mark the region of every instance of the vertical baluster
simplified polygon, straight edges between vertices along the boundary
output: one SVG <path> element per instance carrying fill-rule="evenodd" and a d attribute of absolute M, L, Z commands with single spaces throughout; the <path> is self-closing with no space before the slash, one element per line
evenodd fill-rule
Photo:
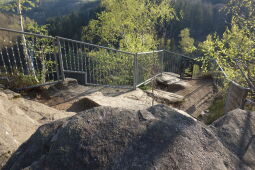
<path fill-rule="evenodd" d="M 53 56 L 53 55 L 52 51 L 49 55 L 50 55 L 51 62 L 54 63 L 51 65 L 51 69 L 52 79 L 54 82 L 55 78 L 54 67 L 53 67 L 55 63 Z"/>
<path fill-rule="evenodd" d="M 47 67 L 49 74 L 48 72 L 49 77 L 49 81 L 55 80 L 54 70 L 53 67 L 54 69 L 53 64 L 54 66 L 53 52 L 51 51 L 52 45 L 50 41 L 48 42 L 47 42 L 46 46 L 49 47 L 50 50 L 47 52 L 46 50 L 44 55 L 49 57 L 46 57 L 46 60 L 51 63 L 48 68 Z"/>
<path fill-rule="evenodd" d="M 37 56 L 37 50 L 36 52 L 37 48 L 36 44 L 37 42 L 36 37 L 34 37 L 33 39 L 32 37 L 32 41 L 31 44 L 32 42 L 31 46 L 32 50 L 31 48 L 31 54 L 32 52 L 31 56 L 32 60 L 34 57 L 34 59 L 35 65 L 34 63 L 35 72 L 39 71 L 39 65 L 37 60 L 39 59 L 39 56 Z"/>
<path fill-rule="evenodd" d="M 84 71 L 83 68 L 82 63 L 83 65 L 83 57 L 82 48 L 83 48 L 82 44 L 79 44 L 78 48 L 79 46 L 79 57 L 80 55 L 79 60 L 79 67 L 80 71 Z"/>
<path fill-rule="evenodd" d="M 104 84 L 103 79 L 103 72 L 104 66 L 106 63 L 106 61 L 103 61 L 103 65 L 102 63 L 99 63 L 100 67 L 99 75 L 100 77 L 99 78 L 99 82 L 102 84 Z M 101 60 L 100 62 L 102 62 Z"/>
<path fill-rule="evenodd" d="M 13 41 L 10 41 L 11 49 L 12 54 L 13 58 L 13 62 L 15 70 L 18 71 L 18 69 L 15 55 L 13 47 L 15 45 L 11 42 Z"/>
<path fill-rule="evenodd" d="M 17 54 L 18 52 L 17 56 L 19 59 L 20 66 L 23 76 L 25 74 L 23 66 L 23 64 L 20 53 L 19 44 L 17 39 L 16 38 L 16 42 Z"/>
<path fill-rule="evenodd" d="M 81 67 L 82 71 L 85 71 L 86 73 L 84 66 L 85 68 L 86 60 L 85 62 L 86 58 L 86 55 L 83 54 L 86 54 L 85 51 L 86 53 L 85 49 L 86 51 L 84 43 L 81 47 L 81 58 L 82 66 L 81 64 L 82 69 Z"/>
<path fill-rule="evenodd" d="M 117 80 L 116 85 L 120 85 L 119 84 L 121 80 L 122 79 L 118 79 L 121 77 L 122 70 L 119 70 L 119 65 L 121 65 L 123 64 L 118 62 L 121 61 L 123 62 L 123 60 L 121 60 L 122 56 L 121 57 L 121 53 L 115 52 L 115 56 L 114 54 L 116 61 L 116 62 L 120 63 L 116 65 L 117 64 L 115 64 L 117 68 L 115 69 L 116 71 L 115 70 L 116 74 L 116 75 L 118 82 Z"/>
<path fill-rule="evenodd" d="M 98 69 L 96 73 L 97 84 L 101 84 L 101 68 L 102 64 L 99 62 L 102 62 L 97 60 L 95 67 L 96 68 Z"/>
<path fill-rule="evenodd" d="M 83 69 L 86 73 L 85 78 L 85 84 L 89 83 L 88 82 L 88 78 L 89 74 L 88 76 L 89 71 L 88 73 L 87 60 L 87 55 L 88 57 L 86 47 L 84 43 L 83 47 L 84 51 L 83 52 L 83 63 L 82 67 L 83 65 Z"/>
<path fill-rule="evenodd" d="M 71 43 L 72 42 L 68 41 L 68 47 L 69 55 L 68 53 L 69 57 L 70 69 L 73 70 L 75 69 L 73 69 L 72 60 L 72 54 Z"/>
<path fill-rule="evenodd" d="M 24 71 L 27 71 L 25 72 L 30 73 L 29 70 L 28 63 L 28 59 L 26 57 L 24 46 L 26 47 L 26 46 L 22 40 L 21 41 L 20 45 L 21 43 L 21 45 L 24 58 L 25 63 L 24 67 L 25 67 Z M 23 36 L 22 34 L 21 36 Z"/>
<path fill-rule="evenodd" d="M 76 71 L 76 64 L 75 60 L 76 56 L 75 57 L 75 52 L 74 47 L 75 49 L 74 44 L 74 42 L 72 42 L 72 55 L 73 61 L 74 71 Z"/>
<path fill-rule="evenodd" d="M 81 64 L 80 60 L 80 55 L 81 57 L 80 52 L 79 46 L 80 47 L 79 43 L 76 42 L 76 46 L 77 60 L 77 70 L 79 71 L 83 71 L 81 70 L 80 69 L 80 62 Z"/>
<path fill-rule="evenodd" d="M 90 78 L 90 83 L 94 83 L 92 81 L 92 73 L 91 60 L 90 55 L 88 55 L 88 62 L 89 68 L 88 66 L 89 70 Z M 88 48 L 88 53 L 92 51 L 89 49 L 91 49 L 89 45 Z"/>
<path fill-rule="evenodd" d="M 67 55 L 66 56 L 68 64 L 68 69 L 71 70 L 71 66 L 70 53 L 70 48 L 69 41 L 65 41 L 66 43 L 66 48 L 67 46 L 66 51 Z"/>
<path fill-rule="evenodd" d="M 65 59 L 65 62 L 66 68 L 64 69 L 69 70 L 68 62 L 67 51 L 66 45 L 67 47 L 66 42 L 64 39 L 63 42 L 64 43 L 63 46 L 64 50 L 63 48 L 64 54 L 63 52 L 64 56 L 63 58 Z"/>
<path fill-rule="evenodd" d="M 91 66 L 91 74 L 92 76 L 91 77 L 94 84 L 96 84 L 95 75 L 95 69 L 94 71 L 95 67 L 94 69 L 95 62 L 96 61 L 91 58 L 93 57 L 90 57 L 90 60 L 91 64 L 90 62 Z M 93 47 L 91 47 L 91 48 L 93 52 Z"/>
<path fill-rule="evenodd" d="M 88 73 L 89 68 L 88 66 L 89 56 L 89 47 L 84 46 L 85 48 L 85 62 L 84 60 L 85 63 L 84 68 L 85 66 L 85 71 L 86 69 Z"/>
<path fill-rule="evenodd" d="M 2 47 L 0 47 L 0 53 L 3 64 L 3 67 L 5 71 L 4 70 L 5 74 L 9 74 L 8 73 L 4 59 L 4 57 L 2 51 Z"/>
<path fill-rule="evenodd" d="M 91 57 L 91 63 L 92 61 L 91 65 L 92 63 L 92 77 L 93 75 L 92 79 L 94 83 L 95 84 L 96 84 L 95 73 L 95 69 L 94 71 L 95 67 L 94 68 L 95 64 L 95 60 L 96 62 L 95 58 L 94 61 Z M 93 48 L 92 49 L 93 51 Z"/>
<path fill-rule="evenodd" d="M 60 74 L 59 74 L 60 72 L 58 58 L 58 48 L 59 50 L 58 45 L 58 43 L 57 38 L 54 38 L 53 42 L 52 43 L 54 52 L 53 50 L 54 55 L 53 53 L 54 57 L 54 63 L 55 67 L 56 79 L 58 82 L 60 79 Z M 62 53 L 62 50 L 59 51 Z M 62 61 L 63 63 L 63 58 Z M 60 47 L 61 49 L 61 46 Z"/>
<path fill-rule="evenodd" d="M 48 45 L 50 49 L 48 54 L 51 62 L 52 63 L 51 66 L 51 71 L 52 79 L 49 79 L 54 81 L 55 79 L 55 75 L 54 71 L 55 73 L 54 69 L 55 67 L 54 66 L 55 62 L 54 57 L 54 52 L 53 48 L 54 50 L 53 40 L 48 39 L 51 40 L 47 43 L 47 47 Z"/>
<path fill-rule="evenodd" d="M 5 46 L 6 53 L 7 57 L 7 60 L 9 64 L 9 67 L 11 75 L 13 75 L 13 71 L 12 64 L 11 64 L 9 52 L 7 46 Z"/>
<path fill-rule="evenodd" d="M 108 67 L 110 62 L 108 60 L 104 62 L 106 62 L 106 63 L 103 69 L 104 73 L 103 74 L 103 82 L 104 84 L 108 84 L 108 80 L 107 82 L 108 77 L 108 75 L 107 77 L 109 70 L 108 72 Z"/>

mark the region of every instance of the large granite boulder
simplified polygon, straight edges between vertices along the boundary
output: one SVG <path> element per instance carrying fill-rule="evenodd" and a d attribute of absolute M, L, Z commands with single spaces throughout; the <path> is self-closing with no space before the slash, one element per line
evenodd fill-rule
<path fill-rule="evenodd" d="M 173 91 L 183 89 L 189 88 L 191 86 L 187 81 L 179 79 L 179 75 L 178 75 L 171 73 L 163 73 L 162 75 L 157 77 L 156 80 L 157 84 L 162 88 L 165 89 L 165 88 L 169 91 Z"/>
<path fill-rule="evenodd" d="M 19 148 L 13 155 L 4 168 L 4 170 L 18 170 L 22 169 L 37 170 L 45 169 L 52 170 L 58 169 L 65 170 L 73 169 L 77 170 L 92 169 L 98 170 L 105 169 L 122 170 L 137 169 L 162 169 L 169 170 L 173 169 L 192 170 L 204 169 L 209 170 L 242 169 L 250 169 L 237 155 L 224 146 L 218 138 L 210 128 L 193 119 L 178 112 L 178 111 L 163 105 L 156 105 L 146 110 L 138 111 L 107 107 L 99 107 L 79 113 L 70 118 L 60 120 L 41 126 L 32 137 Z"/>
<path fill-rule="evenodd" d="M 213 123 L 213 128 L 220 140 L 224 145 L 226 147 L 232 152 L 237 155 L 237 156 L 255 169 L 255 112 L 251 112 L 239 109 L 237 109 L 230 112 L 223 117 Z"/>
<path fill-rule="evenodd" d="M 19 94 L 9 90 L 0 89 L 0 169 L 6 162 L 13 152 L 15 152 L 19 146 L 27 140 L 36 131 L 38 127 L 45 123 L 47 123 L 55 120 L 64 118 L 69 116 L 73 116 L 75 113 L 59 111 L 42 104 L 22 98 Z"/>
<path fill-rule="evenodd" d="M 153 98 L 157 101 L 161 103 L 170 104 L 182 104 L 180 103 L 184 102 L 184 97 L 180 95 L 173 93 L 171 93 L 169 92 L 156 89 L 152 90 L 147 90 L 146 92 L 149 96 Z"/>

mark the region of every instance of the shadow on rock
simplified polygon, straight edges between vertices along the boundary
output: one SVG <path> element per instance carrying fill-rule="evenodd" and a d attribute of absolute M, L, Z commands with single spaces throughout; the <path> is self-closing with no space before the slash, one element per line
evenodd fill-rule
<path fill-rule="evenodd" d="M 240 164 L 245 169 L 247 168 L 238 157 L 233 154 L 221 144 L 211 129 L 201 124 L 192 118 L 186 116 L 176 110 L 163 105 L 159 105 L 151 107 L 147 110 L 137 111 L 106 107 L 99 107 L 88 110 L 78 114 L 70 118 L 57 121 L 40 127 L 34 135 L 16 151 L 3 169 L 11 169 L 16 170 L 24 168 L 31 169 L 47 169 L 51 170 L 60 169 L 75 169 L 79 170 L 90 169 L 117 169 L 180 169 L 194 170 L 199 169 L 216 169 L 220 170 L 227 169 L 240 169 Z"/>

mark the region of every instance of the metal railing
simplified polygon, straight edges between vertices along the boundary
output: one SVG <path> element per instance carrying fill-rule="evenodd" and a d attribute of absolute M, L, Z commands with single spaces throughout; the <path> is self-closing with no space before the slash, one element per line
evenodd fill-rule
<path fill-rule="evenodd" d="M 233 93 L 234 97 L 241 98 L 241 96 L 235 96 L 237 95 L 236 93 L 238 92 L 233 92 L 229 87 L 230 84 L 235 84 L 236 87 L 237 85 L 241 89 L 248 92 L 248 94 L 245 99 L 242 99 L 243 103 L 241 105 L 237 106 L 242 109 L 249 109 L 254 110 L 255 108 L 255 104 L 254 99 L 250 98 L 252 97 L 252 90 L 239 84 L 233 80 L 229 78 L 229 77 L 227 74 L 218 62 L 217 60 L 213 60 L 209 63 L 211 63 L 209 70 L 212 74 L 213 82 L 215 86 L 218 90 L 222 92 L 222 90 L 225 91 L 226 94 L 223 96 L 225 101 L 224 100 L 225 104 L 228 102 L 232 103 L 230 100 L 229 102 L 226 100 L 229 100 L 227 96 L 231 96 L 230 93 Z"/>
<path fill-rule="evenodd" d="M 80 76 L 75 77 L 86 85 L 100 85 L 116 87 L 128 88 L 132 88 L 134 79 L 133 77 L 134 59 L 135 54 L 114 49 L 104 47 L 79 41 L 64 38 L 60 37 L 56 37 L 61 50 L 61 56 L 63 63 L 63 72 L 67 74 L 76 74 Z"/>
<path fill-rule="evenodd" d="M 184 55 L 169 51 L 165 50 L 159 50 L 157 51 L 145 52 L 137 53 L 136 65 L 137 65 L 135 78 L 136 82 L 136 87 L 138 87 L 149 82 L 152 78 L 153 77 L 161 75 L 164 72 L 169 72 L 174 73 L 181 78 L 193 78 L 193 79 L 198 77 L 202 74 L 200 69 L 194 69 L 196 65 L 198 66 L 202 64 L 192 58 L 191 58 Z"/>
<path fill-rule="evenodd" d="M 56 83 L 63 80 L 67 77 L 76 78 L 81 84 L 88 85 L 95 85 L 134 89 L 150 82 L 151 80 L 165 72 L 169 72 L 174 73 L 181 78 L 199 78 L 205 74 L 201 69 L 202 63 L 194 59 L 184 55 L 165 50 L 161 50 L 146 52 L 134 53 L 118 50 L 97 45 L 65 38 L 61 37 L 54 37 L 12 30 L 10 29 L 0 28 L 0 81 L 7 81 L 8 85 L 21 89 L 43 86 Z M 223 69 L 216 60 L 210 62 L 209 69 L 214 84 L 217 89 L 226 89 L 231 81 Z M 247 99 L 247 103 L 254 106 L 254 101 Z"/>
<path fill-rule="evenodd" d="M 17 31 L 3 28 L 0 28 L 0 71 L 1 77 L 7 76 L 11 78 L 16 76 L 16 74 L 20 76 L 19 78 L 31 79 L 36 86 L 43 85 L 64 80 L 65 77 L 72 77 L 77 79 L 81 84 L 88 85 L 101 85 L 114 87 L 131 88 L 136 88 L 148 82 L 154 77 L 160 75 L 164 72 L 172 72 L 177 74 L 181 77 L 195 77 L 194 71 L 193 69 L 195 64 L 197 64 L 195 60 L 186 56 L 165 50 L 161 50 L 148 52 L 132 53 L 83 42 L 61 37 L 56 37 L 46 36 L 30 33 Z M 29 88 L 29 84 L 24 84 L 22 88 Z"/>
<path fill-rule="evenodd" d="M 53 37 L 18 31 L 2 28 L 0 28 L 0 77 L 7 77 L 11 83 L 8 85 L 12 86 L 12 83 L 16 84 L 15 87 L 21 88 L 28 88 L 34 86 L 38 86 L 48 84 L 59 81 L 61 79 L 59 74 L 60 72 L 58 65 L 58 58 L 57 47 L 55 43 L 55 38 Z"/>

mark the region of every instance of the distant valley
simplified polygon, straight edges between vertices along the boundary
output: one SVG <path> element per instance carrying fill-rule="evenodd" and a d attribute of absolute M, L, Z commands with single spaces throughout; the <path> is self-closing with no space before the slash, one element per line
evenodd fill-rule
<path fill-rule="evenodd" d="M 82 7 L 84 11 L 88 11 L 88 12 L 92 9 L 96 8 L 99 5 L 100 1 L 101 0 L 45 0 L 40 2 L 39 7 L 36 8 L 31 11 L 27 12 L 26 15 L 38 22 L 40 24 L 45 24 L 46 20 L 49 18 L 59 16 L 63 16 L 69 14 L 73 12 L 75 13 L 79 12 L 79 11 Z"/>

